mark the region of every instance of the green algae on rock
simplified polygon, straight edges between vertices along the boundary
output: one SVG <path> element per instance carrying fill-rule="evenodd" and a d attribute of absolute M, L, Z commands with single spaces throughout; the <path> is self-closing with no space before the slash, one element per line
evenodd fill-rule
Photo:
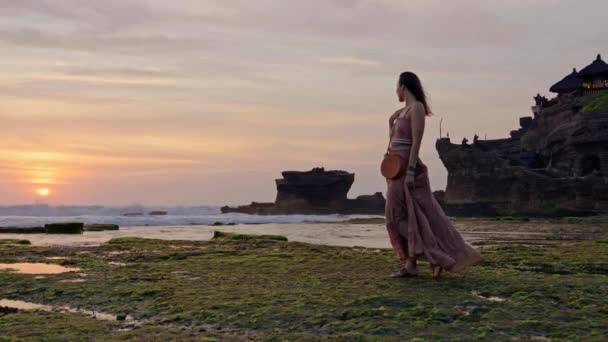
<path fill-rule="evenodd" d="M 130 316 L 145 323 L 131 331 L 119 332 L 117 322 L 102 322 L 75 314 L 19 312 L 0 316 L 0 331 L 10 338 L 19 339 L 38 333 L 65 340 L 92 336 L 116 339 L 192 339 L 213 337 L 222 340 L 256 339 L 267 340 L 447 340 L 528 340 L 533 338 L 599 340 L 608 334 L 608 244 L 595 241 L 557 243 L 549 246 L 527 246 L 496 243 L 481 248 L 485 260 L 462 275 L 447 274 L 437 281 L 433 280 L 426 264 L 421 261 L 419 277 L 409 279 L 386 279 L 387 274 L 399 266 L 390 249 L 328 246 L 268 239 L 251 238 L 245 239 L 218 238 L 207 241 L 169 241 L 135 238 L 120 238 L 98 247 L 71 248 L 18 246 L 19 250 L 0 244 L 0 262 L 23 260 L 40 263 L 47 256 L 67 256 L 72 267 L 79 267 L 87 276 L 86 286 L 60 280 L 72 278 L 67 274 L 56 274 L 40 280 L 24 274 L 0 273 L 0 297 L 56 306 L 67 306 Z M 112 267 L 108 262 L 128 263 L 129 267 Z M 86 336 L 82 327 L 90 328 L 91 334 Z"/>
<path fill-rule="evenodd" d="M 264 235 L 246 234 L 242 234 L 230 233 L 218 231 L 214 231 L 213 239 L 223 239 L 240 240 L 263 239 L 283 241 L 289 241 L 285 236 L 275 235 Z"/>

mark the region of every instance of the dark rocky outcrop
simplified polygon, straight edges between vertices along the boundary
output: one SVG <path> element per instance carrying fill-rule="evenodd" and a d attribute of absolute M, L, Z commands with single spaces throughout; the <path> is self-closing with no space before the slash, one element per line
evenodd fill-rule
<path fill-rule="evenodd" d="M 84 231 L 110 231 L 119 230 L 119 225 L 113 224 L 87 224 L 85 225 L 84 226 Z"/>
<path fill-rule="evenodd" d="M 45 234 L 47 230 L 43 227 L 0 227 L 0 234 Z"/>
<path fill-rule="evenodd" d="M 448 184 L 444 194 L 436 193 L 450 215 L 509 215 L 519 213 L 537 214 L 552 208 L 561 208 L 586 212 L 608 212 L 608 107 L 605 100 L 608 90 L 591 93 L 575 92 L 560 95 L 549 104 L 535 110 L 535 116 L 520 119 L 520 128 L 511 132 L 511 138 L 494 140 L 479 140 L 471 145 L 452 144 L 448 138 L 439 139 L 435 144 L 440 157 L 448 172 Z"/>
<path fill-rule="evenodd" d="M 331 214 L 335 213 L 346 214 L 376 214 L 380 215 L 384 213 L 385 200 L 381 192 L 370 195 L 363 195 L 353 199 L 348 199 L 347 194 L 354 181 L 354 174 L 341 170 L 333 170 L 327 171 L 322 168 L 314 168 L 309 171 L 282 171 L 283 178 L 276 179 L 277 193 L 275 202 L 253 202 L 248 205 L 233 207 L 225 206 L 221 208 L 222 213 L 236 212 L 241 213 L 263 215 L 290 214 Z"/>
<path fill-rule="evenodd" d="M 127 213 L 125 213 L 122 215 L 128 217 L 139 216 L 144 216 L 144 213 L 142 212 L 131 212 Z"/>
<path fill-rule="evenodd" d="M 115 224 L 86 224 L 74 222 L 72 223 L 55 223 L 47 224 L 43 227 L 0 227 L 0 234 L 80 234 L 84 231 L 100 231 L 119 230 L 119 226 Z"/>
<path fill-rule="evenodd" d="M 210 224 L 208 225 L 215 226 L 223 226 L 236 225 L 236 223 L 234 222 L 228 222 L 226 223 L 217 221 Z"/>
<path fill-rule="evenodd" d="M 70 222 L 65 223 L 51 223 L 45 225 L 46 233 L 49 234 L 82 234 L 84 226 L 84 223 Z"/>

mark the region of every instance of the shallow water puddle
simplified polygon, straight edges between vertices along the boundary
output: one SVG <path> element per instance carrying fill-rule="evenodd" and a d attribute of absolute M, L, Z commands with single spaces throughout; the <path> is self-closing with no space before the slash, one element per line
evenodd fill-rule
<path fill-rule="evenodd" d="M 502 302 L 507 300 L 506 298 L 495 296 L 491 296 L 487 297 L 480 294 L 480 293 L 476 291 L 471 291 L 472 295 L 476 297 L 487 301 L 496 302 Z"/>
<path fill-rule="evenodd" d="M 470 316 L 471 312 L 477 308 L 477 306 L 472 306 L 468 305 L 464 306 L 458 305 L 453 308 L 458 312 L 464 316 Z"/>
<path fill-rule="evenodd" d="M 119 262 L 108 262 L 109 265 L 118 266 L 125 266 L 129 265 L 127 263 Z"/>
<path fill-rule="evenodd" d="M 59 256 L 49 256 L 51 257 L 46 257 L 46 259 L 51 260 L 66 260 L 70 258 Z"/>
<path fill-rule="evenodd" d="M 117 321 L 119 320 L 117 315 L 89 310 L 81 309 L 74 308 L 66 306 L 61 306 L 54 309 L 53 311 L 63 313 L 67 313 L 65 312 L 71 313 L 82 314 L 99 320 L 112 321 Z M 124 321 L 131 322 L 135 320 L 129 315 L 128 315 L 121 318 L 120 321 Z"/>
<path fill-rule="evenodd" d="M 105 253 L 108 255 L 116 255 L 127 254 L 130 252 L 126 251 L 112 251 Z"/>
<path fill-rule="evenodd" d="M 134 318 L 129 315 L 124 315 L 121 317 L 116 315 L 84 309 L 73 308 L 68 306 L 64 306 L 54 307 L 50 305 L 46 305 L 17 300 L 1 299 L 0 302 L 0 307 L 6 307 L 21 310 L 36 310 L 49 312 L 82 314 L 98 320 L 115 321 L 123 321 L 133 323 L 135 322 Z"/>
<path fill-rule="evenodd" d="M 26 274 L 57 274 L 69 272 L 74 272 L 81 270 L 78 268 L 70 268 L 59 265 L 54 264 L 38 263 L 18 263 L 4 264 L 0 263 L 0 271 L 6 271 L 19 273 Z"/>
<path fill-rule="evenodd" d="M 193 280 L 197 280 L 201 278 L 199 277 L 195 277 L 190 274 L 190 272 L 186 271 L 173 271 L 169 273 L 174 276 L 176 279 Z"/>
<path fill-rule="evenodd" d="M 52 311 L 53 307 L 52 306 L 32 303 L 16 300 L 0 299 L 0 307 L 7 307 L 16 309 L 21 310 L 35 310 L 48 311 Z"/>
<path fill-rule="evenodd" d="M 86 279 L 78 278 L 74 279 L 67 279 L 61 280 L 58 282 L 65 283 L 79 283 L 86 282 Z"/>

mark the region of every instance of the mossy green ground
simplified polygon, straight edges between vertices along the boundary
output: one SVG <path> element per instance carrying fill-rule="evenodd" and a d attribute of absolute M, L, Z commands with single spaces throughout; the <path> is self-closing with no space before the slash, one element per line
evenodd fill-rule
<path fill-rule="evenodd" d="M 600 341 L 608 337 L 608 241 L 570 242 L 544 246 L 489 244 L 482 247 L 484 262 L 460 275 L 446 274 L 439 280 L 432 280 L 426 264 L 420 262 L 418 278 L 386 279 L 387 275 L 398 266 L 391 249 L 327 246 L 281 241 L 275 237 L 260 239 L 223 235 L 211 241 L 167 241 L 131 238 L 116 239 L 99 247 L 72 248 L 60 247 L 36 247 L 12 243 L 0 244 L 0 263 L 21 262 L 50 262 L 81 268 L 82 275 L 71 273 L 49 275 L 39 280 L 30 275 L 0 272 L 0 297 L 53 305 L 67 305 L 118 314 L 128 314 L 143 323 L 137 328 L 122 332 L 120 322 L 99 321 L 82 315 L 28 311 L 0 314 L 0 340 L 200 340 L 205 339 L 228 340 L 251 339 L 274 340 L 501 340 L 545 338 L 560 340 Z M 62 281 L 76 278 L 86 279 L 80 283 Z M 52 256 L 62 256 L 68 259 L 46 259 Z"/>

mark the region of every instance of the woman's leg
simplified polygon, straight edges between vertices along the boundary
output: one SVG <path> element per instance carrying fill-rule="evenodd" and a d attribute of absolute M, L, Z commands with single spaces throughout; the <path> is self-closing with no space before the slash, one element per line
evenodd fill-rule
<path fill-rule="evenodd" d="M 400 189 L 402 182 L 395 180 L 387 179 L 387 189 L 385 209 L 385 222 L 391 245 L 400 263 L 405 264 L 408 258 L 407 248 L 407 244 L 403 234 L 407 228 L 407 212 L 405 209 L 405 203 L 403 193 Z"/>
<path fill-rule="evenodd" d="M 403 188 L 403 181 L 395 180 L 387 180 L 387 195 L 385 211 L 385 216 L 386 226 L 393 249 L 402 267 L 399 271 L 392 273 L 390 277 L 400 277 L 416 274 L 416 259 L 412 260 L 408 257 L 407 242 L 406 238 L 407 234 L 407 213 Z"/>

